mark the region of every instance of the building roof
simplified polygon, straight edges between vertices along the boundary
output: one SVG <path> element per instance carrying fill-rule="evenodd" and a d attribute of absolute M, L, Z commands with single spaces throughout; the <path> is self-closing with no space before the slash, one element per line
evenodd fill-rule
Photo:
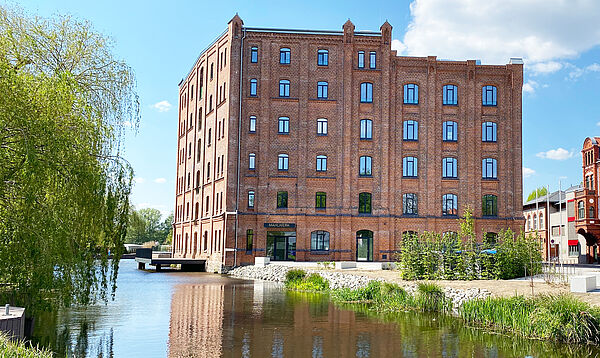
<path fill-rule="evenodd" d="M 545 195 L 537 198 L 537 200 L 535 198 L 531 200 L 527 201 L 523 204 L 524 208 L 526 206 L 535 205 L 537 201 L 540 204 L 545 205 L 547 201 L 547 196 L 550 204 L 555 204 L 559 203 L 559 200 L 565 202 L 565 193 L 580 189 L 582 185 L 576 185 L 568 188 L 564 190 L 552 192 L 548 195 Z"/>

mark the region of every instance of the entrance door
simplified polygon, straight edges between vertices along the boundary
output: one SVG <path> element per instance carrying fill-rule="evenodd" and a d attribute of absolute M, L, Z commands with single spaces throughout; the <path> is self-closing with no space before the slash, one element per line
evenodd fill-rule
<path fill-rule="evenodd" d="M 373 261 L 373 232 L 368 230 L 362 230 L 357 232 L 356 243 L 356 261 Z"/>
<path fill-rule="evenodd" d="M 274 236 L 274 244 L 273 257 L 275 261 L 295 261 L 296 257 L 296 236 Z"/>

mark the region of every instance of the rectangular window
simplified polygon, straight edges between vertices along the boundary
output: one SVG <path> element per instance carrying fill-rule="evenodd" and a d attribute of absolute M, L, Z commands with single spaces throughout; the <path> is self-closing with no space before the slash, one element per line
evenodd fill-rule
<path fill-rule="evenodd" d="M 278 133 L 281 134 L 289 134 L 289 118 L 287 117 L 281 117 L 279 118 L 278 127 Z"/>
<path fill-rule="evenodd" d="M 250 116 L 249 125 L 249 132 L 254 133 L 256 132 L 256 116 Z"/>
<path fill-rule="evenodd" d="M 369 55 L 369 65 L 370 69 L 375 69 L 376 67 L 376 52 L 372 51 Z"/>
<path fill-rule="evenodd" d="M 317 86 L 317 98 L 320 99 L 327 99 L 328 97 L 328 82 L 320 81 Z"/>
<path fill-rule="evenodd" d="M 327 156 L 323 155 L 320 155 L 316 157 L 316 171 L 319 172 L 325 172 L 327 169 Z"/>
<path fill-rule="evenodd" d="M 410 215 L 417 215 L 418 213 L 417 196 L 415 193 L 405 193 L 407 194 L 403 194 L 403 214 Z"/>
<path fill-rule="evenodd" d="M 329 232 L 325 231 L 315 231 L 311 233 L 311 251 L 328 251 L 329 249 Z"/>
<path fill-rule="evenodd" d="M 362 156 L 360 157 L 359 166 L 359 175 L 362 176 L 371 176 L 372 174 L 372 158 L 369 156 Z"/>
<path fill-rule="evenodd" d="M 494 86 L 488 85 L 482 87 L 482 105 L 485 106 L 496 106 L 497 104 L 497 88 Z"/>
<path fill-rule="evenodd" d="M 328 126 L 327 119 L 322 118 L 317 120 L 317 134 L 320 135 L 327 135 L 328 131 Z"/>
<path fill-rule="evenodd" d="M 364 82 L 366 83 L 361 83 L 360 89 L 361 91 L 361 102 L 364 103 L 372 103 L 373 101 L 373 84 L 369 82 Z"/>
<path fill-rule="evenodd" d="M 444 85 L 443 88 L 443 105 L 457 105 L 457 86 L 453 85 Z"/>
<path fill-rule="evenodd" d="M 571 257 L 575 257 L 579 256 L 579 245 L 568 245 L 568 255 Z"/>
<path fill-rule="evenodd" d="M 359 196 L 359 208 L 358 212 L 361 213 L 365 213 L 370 214 L 372 211 L 372 201 L 371 203 L 372 198 L 371 193 L 360 193 Z"/>
<path fill-rule="evenodd" d="M 443 141 L 457 141 L 457 123 L 453 121 L 445 121 L 443 124 Z"/>
<path fill-rule="evenodd" d="M 251 170 L 255 170 L 255 166 L 256 156 L 254 153 L 250 153 L 249 156 L 249 169 Z"/>
<path fill-rule="evenodd" d="M 315 203 L 315 208 L 318 209 L 326 209 L 326 193 L 322 192 L 317 192 L 315 198 L 316 202 Z"/>
<path fill-rule="evenodd" d="M 252 229 L 248 229 L 247 231 L 246 250 L 247 252 L 251 252 L 253 249 L 253 231 Z"/>
<path fill-rule="evenodd" d="M 417 175 L 417 158 L 415 157 L 406 157 L 404 158 L 403 159 L 403 177 L 416 177 Z"/>
<path fill-rule="evenodd" d="M 286 191 L 281 191 L 277 193 L 277 208 L 287 208 L 288 206 L 288 192 Z"/>
<path fill-rule="evenodd" d="M 290 81 L 288 80 L 281 80 L 279 83 L 279 96 L 282 97 L 289 97 L 290 95 Z"/>
<path fill-rule="evenodd" d="M 257 63 L 258 61 L 258 47 L 252 47 L 251 50 L 251 63 Z"/>
<path fill-rule="evenodd" d="M 257 80 L 255 79 L 251 79 L 250 82 L 250 96 L 257 96 Z M 211 106 L 211 104 L 208 105 Z"/>
<path fill-rule="evenodd" d="M 365 55 L 364 51 L 359 51 L 358 54 L 358 68 L 364 68 L 365 64 Z"/>
<path fill-rule="evenodd" d="M 496 142 L 497 140 L 497 127 L 496 123 L 492 122 L 485 122 L 483 123 L 482 124 L 482 141 L 485 142 Z"/>
<path fill-rule="evenodd" d="M 280 64 L 290 64 L 291 60 L 291 52 L 289 48 L 283 48 L 281 49 L 280 50 Z"/>
<path fill-rule="evenodd" d="M 318 59 L 317 64 L 320 66 L 328 66 L 328 50 L 323 49 L 319 49 L 321 50 L 318 50 Z"/>
<path fill-rule="evenodd" d="M 418 85 L 414 84 L 408 84 L 404 85 L 404 104 L 418 104 Z"/>

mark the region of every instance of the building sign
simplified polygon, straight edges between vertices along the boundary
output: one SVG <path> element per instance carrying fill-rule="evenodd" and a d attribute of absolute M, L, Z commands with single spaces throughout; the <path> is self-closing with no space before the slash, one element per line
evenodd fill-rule
<path fill-rule="evenodd" d="M 297 224 L 293 223 L 264 223 L 264 227 L 267 228 L 295 228 Z"/>

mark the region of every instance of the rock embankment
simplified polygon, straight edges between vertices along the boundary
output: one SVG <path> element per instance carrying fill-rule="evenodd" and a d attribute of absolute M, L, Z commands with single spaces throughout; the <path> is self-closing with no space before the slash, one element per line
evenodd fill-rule
<path fill-rule="evenodd" d="M 270 265 L 263 267 L 249 265 L 235 268 L 228 272 L 229 275 L 237 278 L 248 279 L 255 279 L 283 283 L 285 280 L 287 272 L 292 269 L 291 267 L 276 265 Z M 317 273 L 327 280 L 331 289 L 344 288 L 348 288 L 355 289 L 367 286 L 370 281 L 379 281 L 383 282 L 386 280 L 379 278 L 375 278 L 353 274 L 342 273 L 331 271 L 303 269 L 308 274 Z M 466 289 L 447 288 L 443 288 L 446 297 L 452 300 L 455 312 L 464 302 L 475 299 L 482 299 L 490 296 L 491 292 L 485 289 L 474 288 Z M 416 284 L 409 283 L 403 287 L 410 293 L 416 292 Z"/>

